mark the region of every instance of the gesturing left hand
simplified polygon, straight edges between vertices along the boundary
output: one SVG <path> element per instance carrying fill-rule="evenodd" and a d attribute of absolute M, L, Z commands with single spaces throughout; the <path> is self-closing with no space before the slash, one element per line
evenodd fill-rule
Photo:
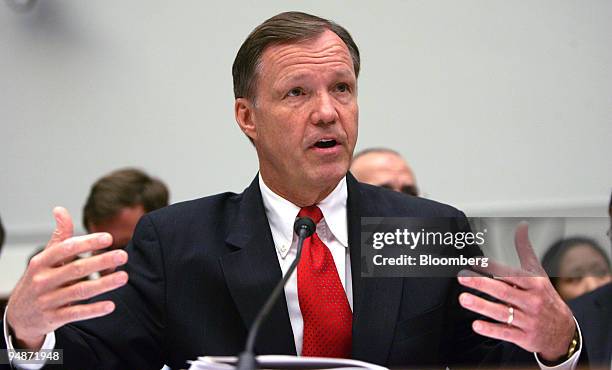
<path fill-rule="evenodd" d="M 472 330 L 481 335 L 514 343 L 527 351 L 536 352 L 543 359 L 549 361 L 557 361 L 566 355 L 576 329 L 575 323 L 570 309 L 556 292 L 534 252 L 528 237 L 528 227 L 526 223 L 520 223 L 515 234 L 515 246 L 522 268 L 516 269 L 490 262 L 486 272 L 495 278 L 486 277 L 470 271 L 462 271 L 457 278 L 462 285 L 482 292 L 499 299 L 501 303 L 492 302 L 469 293 L 462 293 L 459 298 L 460 304 L 465 308 L 500 322 L 494 323 L 481 320 L 474 321 Z"/>

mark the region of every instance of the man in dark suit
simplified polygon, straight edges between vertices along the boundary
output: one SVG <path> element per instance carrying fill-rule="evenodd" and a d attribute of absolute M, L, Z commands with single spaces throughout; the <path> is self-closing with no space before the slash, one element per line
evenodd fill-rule
<path fill-rule="evenodd" d="M 583 335 L 586 349 L 591 367 L 595 369 L 606 368 L 612 368 L 612 283 L 607 284 L 570 302 L 570 306 L 581 328 Z M 612 247 L 612 194 L 609 205 L 610 227 L 607 232 Z"/>
<path fill-rule="evenodd" d="M 256 348 L 258 353 L 291 353 L 313 356 L 352 357 L 381 364 L 445 366 L 503 359 L 507 352 L 492 338 L 506 340 L 538 354 L 540 360 L 572 367 L 578 355 L 569 349 L 576 330 L 570 311 L 544 277 L 525 276 L 527 272 L 521 270 L 502 279 L 462 276 L 459 282 L 503 300 L 494 303 L 467 292 L 455 278 L 391 279 L 362 278 L 359 245 L 361 216 L 409 216 L 465 218 L 462 213 L 451 207 L 358 183 L 347 172 L 357 137 L 359 52 L 348 31 L 334 23 L 308 14 L 292 12 L 277 15 L 258 26 L 241 46 L 233 66 L 236 121 L 254 145 L 259 159 L 259 175 L 241 195 L 227 193 L 166 207 L 143 217 L 127 250 L 130 260 L 124 269 L 92 282 L 72 282 L 80 276 L 127 263 L 127 253 L 121 249 L 72 263 L 71 258 L 82 251 L 102 249 L 112 243 L 107 233 L 72 238 L 72 221 L 64 208 L 54 210 L 58 226 L 46 249 L 34 258 L 12 295 L 6 314 L 8 326 L 12 331 L 7 343 L 28 349 L 63 348 L 67 368 L 123 368 L 156 369 L 165 362 L 176 368 L 200 354 L 218 355 L 239 353 L 253 318 L 295 254 L 296 239 L 291 227 L 296 216 L 309 216 L 317 223 L 316 233 L 305 242 L 302 260 L 262 329 Z M 525 226 L 516 235 L 524 267 L 535 270 L 539 265 L 528 244 Z M 471 311 L 493 318 L 493 322 L 478 319 Z M 87 304 L 71 304 L 93 296 Z"/>

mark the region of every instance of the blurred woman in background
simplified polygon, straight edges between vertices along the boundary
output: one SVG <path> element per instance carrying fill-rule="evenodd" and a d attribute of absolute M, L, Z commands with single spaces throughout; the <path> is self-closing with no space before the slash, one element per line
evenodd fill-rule
<path fill-rule="evenodd" d="M 594 290 L 612 281 L 612 274 L 609 258 L 600 246 L 592 239 L 580 237 L 574 237 L 557 241 L 547 250 L 542 259 L 542 264 L 550 278 L 552 283 L 562 298 L 567 301 Z"/>

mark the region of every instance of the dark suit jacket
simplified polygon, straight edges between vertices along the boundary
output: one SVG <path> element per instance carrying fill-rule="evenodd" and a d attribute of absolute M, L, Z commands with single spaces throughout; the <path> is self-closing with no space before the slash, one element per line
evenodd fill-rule
<path fill-rule="evenodd" d="M 142 218 L 128 247 L 129 259 L 126 269 L 130 277 L 129 284 L 96 299 L 112 299 L 116 304 L 115 312 L 105 317 L 68 325 L 56 330 L 57 348 L 64 349 L 65 368 L 84 369 L 121 368 L 158 370 L 165 363 L 174 368 L 185 368 L 187 361 L 201 355 L 235 355 L 243 350 L 247 332 L 256 314 L 282 275 L 277 258 L 257 179 L 241 194 L 226 193 L 173 205 L 151 213 Z M 349 174 L 347 207 L 354 308 L 352 356 L 357 359 L 389 366 L 472 364 L 484 361 L 505 361 L 508 352 L 496 342 L 477 335 L 470 329 L 474 315 L 458 306 L 457 297 L 461 290 L 455 278 L 360 278 L 360 216 L 425 217 L 465 217 L 461 212 L 449 206 L 359 183 Z M 257 340 L 257 354 L 296 354 L 284 293 L 262 328 Z"/>
<path fill-rule="evenodd" d="M 578 298 L 570 302 L 570 306 L 580 326 L 584 343 L 583 350 L 587 352 L 589 361 L 592 367 L 597 369 L 604 368 L 609 369 L 611 365 L 612 345 L 612 282 Z"/>

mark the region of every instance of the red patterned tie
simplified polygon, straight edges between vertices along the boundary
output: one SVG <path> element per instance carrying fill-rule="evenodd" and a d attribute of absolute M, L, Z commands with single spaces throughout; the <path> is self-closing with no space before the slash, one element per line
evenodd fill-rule
<path fill-rule="evenodd" d="M 306 239 L 303 245 L 302 256 L 297 269 L 298 293 L 299 303 L 304 322 L 302 356 L 349 358 L 351 353 L 352 333 L 352 313 L 344 290 L 339 277 L 331 252 L 315 232 L 312 236 Z M 298 217 L 310 217 L 317 225 L 323 217 L 321 210 L 316 206 L 301 208 Z"/>

